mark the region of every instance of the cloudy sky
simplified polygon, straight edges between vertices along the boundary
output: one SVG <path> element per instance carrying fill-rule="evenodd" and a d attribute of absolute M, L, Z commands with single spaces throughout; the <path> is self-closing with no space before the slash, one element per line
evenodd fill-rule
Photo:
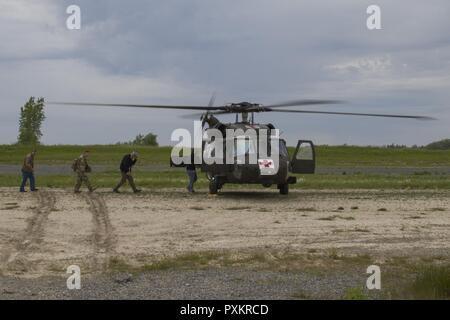
<path fill-rule="evenodd" d="M 49 100 L 166 104 L 207 104 L 212 93 L 217 92 L 216 104 L 243 101 L 269 103 L 301 98 L 342 99 L 348 102 L 337 106 L 308 107 L 309 109 L 385 113 L 400 113 L 434 116 L 438 121 L 429 121 L 313 115 L 267 114 L 257 116 L 261 122 L 271 122 L 282 129 L 283 135 L 291 145 L 298 138 L 311 139 L 320 144 L 423 144 L 450 136 L 450 4 L 448 0 L 370 0 L 275 0 L 161 0 L 157 1 L 85 0 L 0 0 L 0 143 L 10 143 L 16 140 L 19 107 L 31 96 L 42 96 Z M 174 128 L 192 128 L 193 122 L 178 116 L 187 112 L 173 111 L 47 106 L 43 140 L 45 144 L 111 143 L 130 140 L 138 133 L 155 132 L 161 144 L 170 144 L 170 134 Z M 366 9 L 371 3 L 381 6 L 382 30 L 368 30 L 366 26 Z M 72 4 L 80 5 L 82 17 L 81 30 L 67 30 L 66 25 L 66 8 Z"/>

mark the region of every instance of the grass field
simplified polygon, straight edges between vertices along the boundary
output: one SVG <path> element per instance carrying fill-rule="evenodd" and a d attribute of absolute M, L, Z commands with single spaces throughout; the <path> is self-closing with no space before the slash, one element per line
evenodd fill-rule
<path fill-rule="evenodd" d="M 348 167 L 359 166 L 412 167 L 425 167 L 450 166 L 450 150 L 435 150 L 404 148 L 363 147 L 351 146 L 317 146 L 316 150 L 317 166 L 324 166 Z M 86 149 L 91 151 L 91 162 L 98 164 L 117 164 L 123 155 L 131 150 L 137 150 L 140 154 L 140 164 L 144 165 L 149 164 L 168 164 L 170 156 L 171 147 L 154 147 L 110 145 L 76 146 L 67 146 L 38 146 L 38 151 L 37 162 L 44 164 L 50 164 L 54 163 L 61 164 L 68 163 Z M 7 145 L 0 145 L 0 164 L 14 164 L 21 163 L 25 154 L 30 151 L 30 147 L 25 146 Z M 291 155 L 294 149 L 291 147 L 289 151 Z"/>
<path fill-rule="evenodd" d="M 436 175 L 432 174 L 420 175 L 376 175 L 362 174 L 348 175 L 326 174 L 318 174 L 314 175 L 297 175 L 299 182 L 290 188 L 303 189 L 450 189 L 450 179 L 448 175 Z M 138 169 L 135 173 L 136 182 L 140 187 L 151 188 L 174 188 L 185 187 L 187 180 L 186 173 L 182 170 L 178 169 L 173 171 L 151 172 L 140 172 Z M 39 186 L 64 188 L 73 186 L 75 181 L 74 175 L 44 175 L 37 177 L 37 182 Z M 119 174 L 114 171 L 109 172 L 93 173 L 90 177 L 91 181 L 95 186 L 103 188 L 109 188 L 114 186 L 119 180 Z M 9 187 L 16 186 L 20 183 L 20 178 L 19 174 L 0 175 L 0 187 Z M 195 186 L 198 188 L 207 188 L 209 182 L 203 174 L 199 172 L 199 179 Z M 242 185 L 226 185 L 223 190 L 232 189 L 236 189 L 255 188 L 244 184 Z"/>
<path fill-rule="evenodd" d="M 434 174 L 426 172 L 426 168 L 445 167 L 450 167 L 450 151 L 403 148 L 396 149 L 375 147 L 333 146 L 317 146 L 317 167 L 390 167 L 394 168 L 415 167 L 424 169 L 420 173 L 412 174 L 335 174 L 297 175 L 299 183 L 291 187 L 309 189 L 416 189 L 450 189 L 450 180 L 448 174 Z M 70 164 L 83 150 L 87 149 L 91 151 L 90 163 L 97 165 L 110 165 L 116 167 L 123 155 L 133 149 L 137 150 L 140 154 L 139 164 L 136 171 L 137 182 L 140 186 L 150 188 L 163 188 L 184 187 L 186 183 L 186 175 L 182 169 L 172 169 L 156 172 L 139 170 L 139 166 L 156 164 L 168 166 L 171 147 L 137 147 L 118 145 L 95 145 L 91 146 L 39 146 L 36 164 Z M 1 145 L 0 150 L 0 164 L 20 164 L 25 154 L 30 151 L 30 147 L 22 146 Z M 70 175 L 45 175 L 38 177 L 38 185 L 49 187 L 69 187 L 74 185 L 74 177 Z M 116 170 L 91 174 L 92 182 L 99 187 L 111 187 L 119 180 Z M 20 178 L 18 174 L 0 174 L 0 186 L 6 187 L 17 186 Z M 206 188 L 208 183 L 203 174 L 199 174 L 198 188 Z M 247 185 L 234 185 L 233 188 L 247 188 Z M 292 147 L 289 153 L 293 153 Z M 226 188 L 232 188 L 229 184 Z"/>
<path fill-rule="evenodd" d="M 119 163 L 124 154 L 128 153 L 133 150 L 140 152 L 140 164 L 169 164 L 171 147 L 147 147 L 116 145 L 112 145 L 72 146 L 57 145 L 55 146 L 38 146 L 37 151 L 36 162 L 43 164 L 70 164 L 73 159 L 77 157 L 85 150 L 91 150 L 90 158 L 92 163 L 99 164 L 115 164 Z M 31 148 L 26 146 L 6 145 L 0 145 L 0 164 L 14 164 L 21 163 L 25 154 L 29 153 Z"/>

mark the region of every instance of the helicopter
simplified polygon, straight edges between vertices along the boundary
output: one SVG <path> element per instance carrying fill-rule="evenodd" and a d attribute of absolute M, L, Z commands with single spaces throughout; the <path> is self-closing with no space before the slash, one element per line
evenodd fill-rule
<path fill-rule="evenodd" d="M 231 103 L 219 106 L 214 106 L 214 94 L 207 106 L 126 104 L 78 102 L 50 102 L 49 104 L 84 106 L 121 107 L 160 109 L 191 110 L 201 111 L 200 117 L 202 133 L 201 151 L 196 153 L 193 147 L 182 157 L 183 161 L 173 161 L 172 155 L 170 161 L 170 167 L 186 167 L 191 161 L 205 173 L 209 183 L 209 194 L 217 194 L 225 184 L 257 184 L 267 188 L 276 185 L 280 194 L 285 195 L 289 194 L 289 185 L 297 183 L 297 177 L 289 174 L 314 174 L 316 166 L 316 152 L 314 143 L 310 140 L 298 140 L 294 153 L 290 157 L 285 140 L 279 137 L 278 130 L 272 123 L 263 124 L 255 122 L 255 114 L 266 112 L 316 114 L 323 114 L 352 116 L 401 118 L 421 120 L 430 120 L 435 119 L 427 116 L 390 114 L 364 113 L 288 109 L 283 107 L 294 107 L 314 105 L 339 104 L 344 102 L 337 100 L 320 100 L 310 99 L 296 100 L 267 105 L 247 102 Z M 216 117 L 224 114 L 235 114 L 235 121 L 231 123 L 224 123 Z M 218 140 L 210 138 L 210 133 L 220 134 L 226 143 L 218 146 L 214 144 Z M 251 139 L 246 134 L 250 129 L 256 139 Z M 194 154 L 200 154 L 199 161 L 194 160 Z M 211 157 L 218 161 L 210 162 Z M 262 149 L 266 150 L 262 155 Z"/>

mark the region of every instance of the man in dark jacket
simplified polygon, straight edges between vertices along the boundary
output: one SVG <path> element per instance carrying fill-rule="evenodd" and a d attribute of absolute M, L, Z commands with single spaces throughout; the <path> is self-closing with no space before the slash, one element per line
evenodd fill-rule
<path fill-rule="evenodd" d="M 137 189 L 134 183 L 134 180 L 131 174 L 131 170 L 134 165 L 136 164 L 138 156 L 137 152 L 133 151 L 133 152 L 124 156 L 120 164 L 121 178 L 120 182 L 118 184 L 113 190 L 115 193 L 119 193 L 119 188 L 128 181 L 129 184 L 133 190 L 134 194 L 135 193 L 141 192 L 141 190 Z"/>

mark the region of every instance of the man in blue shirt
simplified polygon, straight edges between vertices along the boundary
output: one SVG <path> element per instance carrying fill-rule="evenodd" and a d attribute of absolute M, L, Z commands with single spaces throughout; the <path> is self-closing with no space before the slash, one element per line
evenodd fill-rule
<path fill-rule="evenodd" d="M 20 188 L 20 192 L 26 192 L 25 187 L 28 179 L 30 182 L 30 190 L 33 191 L 33 192 L 39 190 L 35 188 L 34 166 L 34 158 L 37 150 L 33 150 L 31 153 L 27 154 L 25 158 L 24 159 L 22 169 L 22 182 Z"/>
<path fill-rule="evenodd" d="M 196 169 L 194 162 L 194 152 L 192 149 L 191 154 L 191 159 L 190 164 L 186 164 L 186 170 L 189 180 L 188 186 L 187 189 L 189 193 L 194 193 L 194 184 L 197 180 L 197 176 Z"/>

